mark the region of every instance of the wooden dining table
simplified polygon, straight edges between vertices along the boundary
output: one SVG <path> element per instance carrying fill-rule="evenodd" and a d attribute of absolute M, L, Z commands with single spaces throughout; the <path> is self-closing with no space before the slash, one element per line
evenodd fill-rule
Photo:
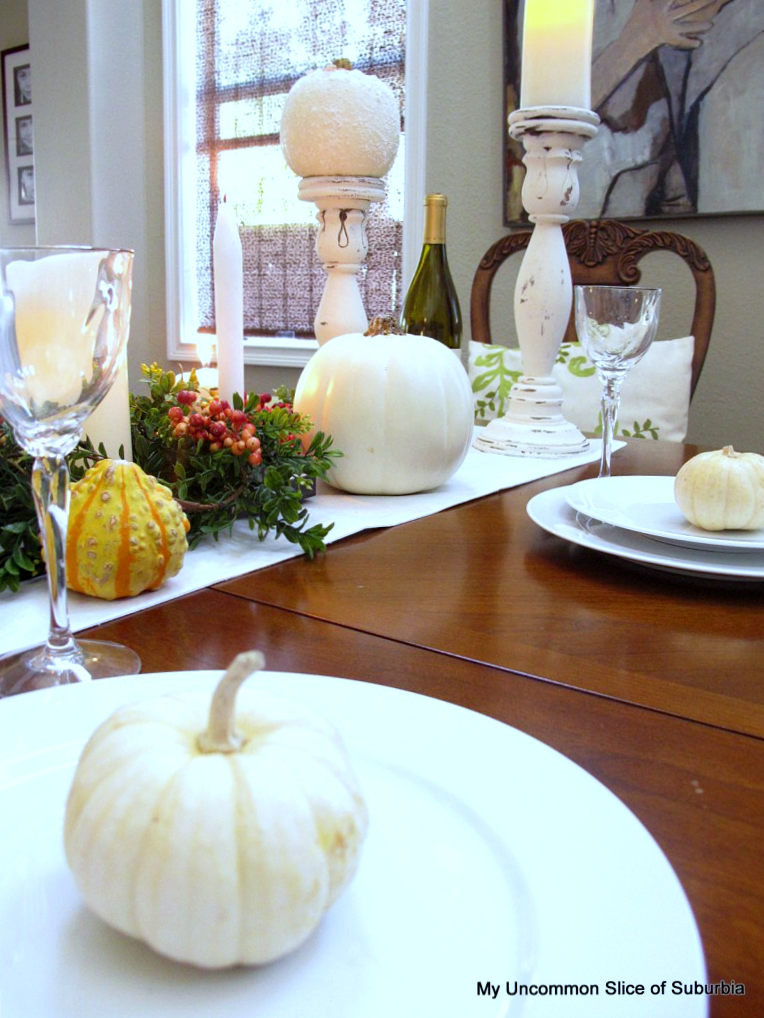
<path fill-rule="evenodd" d="M 144 672 L 224 668 L 239 650 L 261 648 L 270 670 L 324 674 L 412 691 L 480 712 L 536 738 L 575 762 L 615 794 L 651 833 L 681 881 L 698 924 L 707 963 L 707 981 L 744 984 L 745 996 L 709 996 L 711 1018 L 764 1014 L 764 584 L 661 572 L 574 545 L 539 528 L 525 512 L 529 499 L 541 491 L 597 475 L 591 464 L 472 501 L 396 527 L 369 531 L 339 541 L 314 560 L 297 557 L 100 626 L 87 634 L 127 643 L 140 653 Z M 674 475 L 685 460 L 700 450 L 691 446 L 633 439 L 614 455 L 614 474 Z"/>

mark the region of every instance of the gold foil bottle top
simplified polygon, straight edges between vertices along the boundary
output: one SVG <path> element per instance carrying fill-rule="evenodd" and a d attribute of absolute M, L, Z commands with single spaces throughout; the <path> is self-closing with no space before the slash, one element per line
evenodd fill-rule
<path fill-rule="evenodd" d="M 425 206 L 425 221 L 423 243 L 428 244 L 445 244 L 445 222 L 448 200 L 445 195 L 438 193 L 426 195 L 424 202 Z"/>

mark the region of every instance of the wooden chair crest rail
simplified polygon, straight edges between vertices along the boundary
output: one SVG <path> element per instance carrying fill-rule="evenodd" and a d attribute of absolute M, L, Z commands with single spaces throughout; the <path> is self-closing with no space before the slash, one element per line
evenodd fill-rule
<path fill-rule="evenodd" d="M 716 296 L 715 277 L 710 261 L 701 247 L 690 239 L 673 231 L 641 229 L 615 220 L 574 220 L 563 225 L 563 234 L 570 263 L 573 285 L 638 285 L 641 277 L 640 261 L 648 254 L 658 251 L 666 251 L 676 254 L 689 266 L 695 285 L 695 301 L 690 334 L 695 338 L 691 375 L 691 395 L 695 392 L 710 341 L 715 312 Z M 509 257 L 526 250 L 532 233 L 532 229 L 523 229 L 501 238 L 490 247 L 482 259 L 473 279 L 470 307 L 472 338 L 478 342 L 491 343 L 490 312 L 490 294 L 496 272 Z M 577 339 L 572 313 L 563 341 L 572 343 Z"/>

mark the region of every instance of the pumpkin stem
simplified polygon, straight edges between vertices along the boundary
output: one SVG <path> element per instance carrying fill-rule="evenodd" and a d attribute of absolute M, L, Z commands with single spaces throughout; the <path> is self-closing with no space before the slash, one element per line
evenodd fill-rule
<path fill-rule="evenodd" d="M 235 731 L 235 700 L 239 689 L 243 682 L 255 672 L 263 669 L 265 663 L 264 656 L 258 651 L 248 651 L 238 655 L 231 664 L 216 687 L 212 698 L 207 729 L 198 735 L 197 742 L 198 748 L 203 752 L 237 752 L 243 744 L 243 737 Z"/>
<path fill-rule="evenodd" d="M 352 62 L 347 58 L 335 58 L 332 63 L 338 69 L 352 70 L 353 68 Z"/>
<path fill-rule="evenodd" d="M 373 318 L 367 331 L 363 334 L 367 336 L 388 335 L 392 334 L 397 335 L 402 335 L 403 333 L 396 320 L 392 315 L 386 316 L 377 316 Z"/>
<path fill-rule="evenodd" d="M 723 455 L 727 456 L 731 458 L 735 458 L 738 454 L 735 451 L 733 446 L 729 445 L 723 447 L 722 451 Z"/>

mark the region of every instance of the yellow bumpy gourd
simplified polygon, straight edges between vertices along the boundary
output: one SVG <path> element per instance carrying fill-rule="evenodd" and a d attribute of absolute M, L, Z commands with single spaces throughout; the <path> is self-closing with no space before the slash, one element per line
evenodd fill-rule
<path fill-rule="evenodd" d="M 190 523 L 167 487 L 130 462 L 106 459 L 99 462 L 88 470 L 81 480 L 72 485 L 67 544 L 67 584 L 70 589 L 107 600 L 134 596 L 146 590 L 158 589 L 166 580 L 180 572 L 187 546 L 186 536 Z"/>

